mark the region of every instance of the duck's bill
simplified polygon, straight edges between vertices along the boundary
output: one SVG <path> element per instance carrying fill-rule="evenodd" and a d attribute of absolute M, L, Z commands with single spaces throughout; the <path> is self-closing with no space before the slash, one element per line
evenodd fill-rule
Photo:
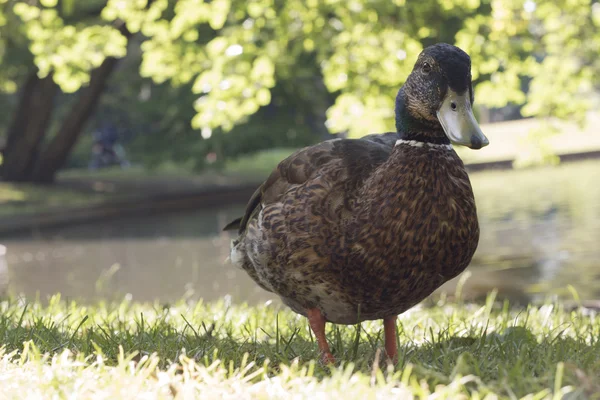
<path fill-rule="evenodd" d="M 463 94 L 459 94 L 448 88 L 447 94 L 441 106 L 437 112 L 437 116 L 446 134 L 452 143 L 465 146 L 474 149 L 479 149 L 488 145 L 489 141 L 480 128 L 473 114 L 468 90 Z"/>

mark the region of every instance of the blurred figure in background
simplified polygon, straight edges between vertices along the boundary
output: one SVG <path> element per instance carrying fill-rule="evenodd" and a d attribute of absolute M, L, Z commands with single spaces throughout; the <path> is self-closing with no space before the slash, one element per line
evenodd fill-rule
<path fill-rule="evenodd" d="M 119 135 L 116 127 L 111 122 L 105 122 L 93 133 L 94 137 L 94 141 L 92 147 L 92 154 L 89 166 L 89 170 L 94 170 L 115 165 L 119 165 L 123 168 L 128 168 L 130 164 L 126 157 L 125 151 L 122 145 L 118 143 Z"/>

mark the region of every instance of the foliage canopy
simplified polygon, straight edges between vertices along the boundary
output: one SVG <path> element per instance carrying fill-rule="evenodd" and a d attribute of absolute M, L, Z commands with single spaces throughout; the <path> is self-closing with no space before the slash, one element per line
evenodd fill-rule
<path fill-rule="evenodd" d="M 50 0 L 29 1 L 0 0 L 0 91 L 16 91 L 22 64 L 35 63 L 40 77 L 50 74 L 64 92 L 73 92 L 88 84 L 91 72 L 107 57 L 124 57 L 128 50 L 127 40 L 119 30 L 119 23 L 125 22 L 129 31 L 141 34 L 142 61 L 139 70 L 140 76 L 177 86 L 189 85 L 195 98 L 192 127 L 208 131 L 217 128 L 227 131 L 272 101 L 274 86 L 283 81 L 301 82 L 304 77 L 320 77 L 335 100 L 327 112 L 327 127 L 332 132 L 348 131 L 354 136 L 393 128 L 393 102 L 396 91 L 410 71 L 417 56 L 424 46 L 439 41 L 454 42 L 472 56 L 477 103 L 497 108 L 510 103 L 524 105 L 522 113 L 527 116 L 555 116 L 583 121 L 587 110 L 594 106 L 593 94 L 599 89 L 600 63 L 600 3 L 595 0 L 430 0 L 415 2 L 400 0 L 211 0 L 153 0 L 116 0 L 83 2 Z"/>

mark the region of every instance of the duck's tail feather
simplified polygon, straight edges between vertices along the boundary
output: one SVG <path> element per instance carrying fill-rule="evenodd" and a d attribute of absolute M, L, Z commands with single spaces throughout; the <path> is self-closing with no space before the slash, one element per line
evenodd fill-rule
<path fill-rule="evenodd" d="M 242 217 L 241 217 L 234 220 L 228 224 L 223 228 L 223 231 L 234 230 L 239 230 L 242 219 Z"/>

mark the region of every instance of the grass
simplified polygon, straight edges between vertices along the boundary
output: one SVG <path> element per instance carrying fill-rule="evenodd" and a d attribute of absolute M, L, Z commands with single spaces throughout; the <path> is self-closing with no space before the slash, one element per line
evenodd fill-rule
<path fill-rule="evenodd" d="M 282 160 L 286 158 L 293 153 L 297 149 L 285 148 L 278 148 L 259 152 L 255 154 L 239 157 L 238 159 L 227 162 L 225 168 L 225 172 L 229 174 L 250 174 L 253 176 L 258 176 L 267 177 L 279 163 Z"/>
<path fill-rule="evenodd" d="M 152 170 L 146 169 L 140 166 L 134 166 L 124 169 L 117 167 L 111 167 L 92 171 L 85 169 L 73 169 L 61 171 L 58 177 L 67 178 L 87 178 L 96 179 L 100 178 L 117 179 L 161 178 L 196 178 L 204 176 L 208 177 L 212 176 L 229 177 L 253 177 L 257 179 L 262 179 L 270 174 L 279 162 L 294 152 L 297 149 L 289 148 L 277 148 L 266 150 L 247 155 L 241 156 L 235 159 L 227 161 L 222 169 L 217 171 L 208 169 L 207 171 L 199 173 L 194 171 L 187 167 L 168 162 L 164 163 Z"/>
<path fill-rule="evenodd" d="M 0 182 L 0 217 L 6 216 L 26 214 L 45 211 L 57 207 L 62 207 L 66 206 L 73 207 L 90 205 L 99 203 L 107 199 L 107 195 L 103 193 L 84 192 L 62 187 L 46 186 L 42 186 L 30 184 L 16 184 Z"/>
<path fill-rule="evenodd" d="M 381 322 L 365 322 L 359 326 L 328 326 L 328 337 L 339 363 L 331 369 L 313 361 L 318 356 L 315 343 L 304 318 L 270 304 L 259 307 L 229 304 L 225 301 L 211 304 L 183 300 L 175 304 L 142 304 L 129 301 L 84 305 L 54 297 L 45 304 L 12 298 L 0 303 L 0 338 L 4 347 L 0 351 L 0 384 L 3 398 L 170 398 L 339 398 L 472 398 L 501 398 L 558 399 L 569 393 L 569 398 L 599 398 L 600 392 L 596 377 L 600 376 L 600 319 L 584 310 L 566 311 L 557 303 L 518 309 L 495 303 L 493 293 L 485 304 L 438 303 L 430 307 L 419 306 L 398 318 L 400 358 L 397 366 L 387 365 L 380 353 L 382 338 Z"/>

